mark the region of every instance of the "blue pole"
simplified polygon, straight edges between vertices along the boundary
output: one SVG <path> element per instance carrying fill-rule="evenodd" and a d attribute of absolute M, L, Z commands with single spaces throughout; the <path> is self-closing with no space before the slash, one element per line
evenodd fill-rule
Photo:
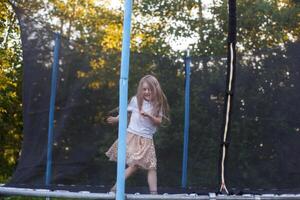
<path fill-rule="evenodd" d="M 187 56 L 185 60 L 185 109 L 184 128 L 184 142 L 183 153 L 182 172 L 182 182 L 181 184 L 182 188 L 186 188 L 187 184 L 187 171 L 188 153 L 188 149 L 189 129 L 189 121 L 190 93 L 190 67 L 191 59 L 189 54 L 189 50 L 187 50 Z"/>
<path fill-rule="evenodd" d="M 51 88 L 49 112 L 49 118 L 48 135 L 47 154 L 46 173 L 46 185 L 49 185 L 51 181 L 52 169 L 52 152 L 53 136 L 53 132 L 54 122 L 53 124 L 54 119 L 55 101 L 56 95 L 57 75 L 58 62 L 59 58 L 60 38 L 60 36 L 57 32 L 55 36 L 54 59 L 52 69 Z"/>
<path fill-rule="evenodd" d="M 128 82 L 129 65 L 130 49 L 130 42 L 131 22 L 132 4 L 132 0 L 125 0 L 124 11 L 123 34 L 122 48 L 121 63 L 121 69 L 119 87 L 119 118 L 118 141 L 118 153 L 117 158 L 118 156 L 117 165 L 117 187 L 116 200 L 124 200 L 125 196 L 125 172 L 126 150 L 126 136 L 127 120 L 127 116 Z"/>

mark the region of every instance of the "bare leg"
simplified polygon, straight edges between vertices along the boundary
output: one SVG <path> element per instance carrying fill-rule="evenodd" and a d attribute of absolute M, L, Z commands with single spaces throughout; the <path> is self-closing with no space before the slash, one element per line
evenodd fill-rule
<path fill-rule="evenodd" d="M 130 166 L 126 168 L 125 173 L 125 180 L 129 177 L 135 172 L 137 171 L 138 167 L 136 166 Z M 113 187 L 112 186 L 111 191 L 115 192 L 116 190 L 116 182 Z"/>
<path fill-rule="evenodd" d="M 132 175 L 132 174 L 138 170 L 138 167 L 136 166 L 129 166 L 125 171 L 125 179 L 126 179 Z"/>
<path fill-rule="evenodd" d="M 155 169 L 152 169 L 148 170 L 148 181 L 149 189 L 151 194 L 157 194 L 157 171 Z"/>

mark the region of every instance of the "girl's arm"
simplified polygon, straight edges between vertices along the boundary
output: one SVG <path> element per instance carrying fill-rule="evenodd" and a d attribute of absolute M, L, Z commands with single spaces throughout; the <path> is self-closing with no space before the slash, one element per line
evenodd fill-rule
<path fill-rule="evenodd" d="M 111 116 L 109 116 L 106 121 L 108 122 L 106 123 L 113 124 L 120 122 L 119 121 L 119 115 L 115 117 Z M 129 121 L 131 114 L 131 112 L 128 112 L 128 121 Z"/>
<path fill-rule="evenodd" d="M 111 116 L 110 115 L 107 119 L 107 121 L 109 124 L 113 124 L 118 123 L 119 119 L 119 115 L 115 117 Z"/>
<path fill-rule="evenodd" d="M 162 117 L 161 116 L 157 117 L 143 111 L 142 111 L 139 113 L 143 116 L 147 117 L 151 120 L 152 120 L 153 123 L 158 126 L 160 125 L 162 121 Z"/>

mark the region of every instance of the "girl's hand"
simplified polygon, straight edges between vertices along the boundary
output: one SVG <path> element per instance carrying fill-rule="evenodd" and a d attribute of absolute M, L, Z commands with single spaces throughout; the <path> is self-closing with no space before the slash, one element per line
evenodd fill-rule
<path fill-rule="evenodd" d="M 112 124 L 114 124 L 118 122 L 119 118 L 118 116 L 116 117 L 111 116 L 107 118 L 107 123 Z"/>
<path fill-rule="evenodd" d="M 140 113 L 142 116 L 147 117 L 156 125 L 160 125 L 162 121 L 162 118 L 160 117 L 156 117 L 148 113 L 143 111 L 142 109 L 140 112 Z"/>
<path fill-rule="evenodd" d="M 145 117 L 150 117 L 150 114 L 147 113 L 143 111 L 140 111 L 140 114 Z"/>

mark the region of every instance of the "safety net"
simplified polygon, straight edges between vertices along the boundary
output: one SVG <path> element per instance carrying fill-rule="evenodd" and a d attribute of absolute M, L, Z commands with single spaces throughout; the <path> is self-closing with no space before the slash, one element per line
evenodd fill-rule
<path fill-rule="evenodd" d="M 24 138 L 20 158 L 17 166 L 8 186 L 41 188 L 53 188 L 68 187 L 72 190 L 88 190 L 106 193 L 116 180 L 116 163 L 108 161 L 105 153 L 117 137 L 117 126 L 112 126 L 106 123 L 107 116 L 118 114 L 119 86 L 121 55 L 120 49 L 105 49 L 103 44 L 109 42 L 104 36 L 106 31 L 121 15 L 111 17 L 111 21 L 101 22 L 108 25 L 98 29 L 102 34 L 95 34 L 92 28 L 96 23 L 86 21 L 84 26 L 75 21 L 61 21 L 59 12 L 46 1 L 37 5 L 33 0 L 22 3 L 12 2 L 20 24 L 23 53 L 23 100 Z M 285 38 L 279 33 L 290 30 L 278 30 L 280 26 L 272 23 L 270 32 L 278 31 L 278 45 L 269 45 L 259 41 L 262 35 L 243 24 L 247 21 L 240 12 L 237 16 L 237 43 L 236 66 L 234 81 L 233 100 L 229 133 L 226 142 L 225 178 L 227 189 L 235 193 L 242 192 L 299 192 L 300 166 L 299 156 L 300 150 L 300 76 L 300 45 L 298 37 Z M 203 31 L 201 48 L 196 51 L 191 50 L 190 114 L 189 127 L 187 186 L 181 187 L 182 170 L 185 90 L 185 57 L 178 54 L 165 55 L 158 52 L 143 52 L 132 48 L 130 58 L 129 89 L 128 99 L 134 95 L 140 78 L 147 74 L 154 74 L 158 79 L 167 96 L 171 110 L 170 122 L 162 125 L 154 137 L 158 163 L 158 178 L 159 192 L 179 193 L 177 192 L 214 192 L 220 189 L 222 171 L 220 170 L 225 112 L 225 97 L 227 85 L 227 21 L 220 20 L 216 31 L 207 32 Z M 47 162 L 49 118 L 52 73 L 55 44 L 59 45 L 59 56 L 55 102 L 50 184 L 45 183 Z M 126 182 L 126 189 L 130 192 L 148 192 L 145 171 L 140 171 Z M 257 34 L 255 45 L 246 45 L 243 41 L 246 34 Z M 220 42 L 222 49 L 207 48 L 211 42 L 205 42 L 206 36 Z M 93 20 L 100 20 L 110 13 L 98 6 L 98 18 Z M 261 25 L 267 29 L 272 21 L 266 13 L 262 13 L 266 20 Z M 237 4 L 237 11 L 245 10 L 245 6 L 241 2 Z M 56 36 L 55 32 L 62 32 L 59 42 L 55 43 Z M 50 18 L 49 9 L 56 13 Z M 227 10 L 219 11 L 225 15 Z M 207 49 L 212 50 L 209 55 Z M 294 23 L 287 20 L 285 23 Z"/>

